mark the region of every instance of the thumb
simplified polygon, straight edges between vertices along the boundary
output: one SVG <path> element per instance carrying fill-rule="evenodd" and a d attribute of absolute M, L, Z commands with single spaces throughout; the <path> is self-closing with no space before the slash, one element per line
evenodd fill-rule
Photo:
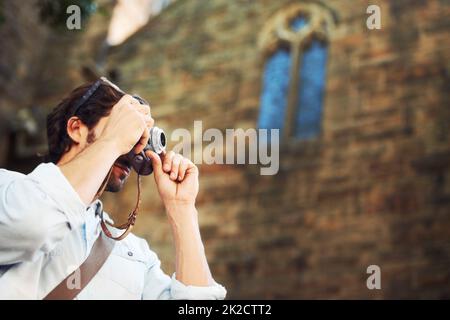
<path fill-rule="evenodd" d="M 163 173 L 162 168 L 162 164 L 160 156 L 156 153 L 150 150 L 148 150 L 144 153 L 151 159 L 155 177 L 158 177 Z"/>

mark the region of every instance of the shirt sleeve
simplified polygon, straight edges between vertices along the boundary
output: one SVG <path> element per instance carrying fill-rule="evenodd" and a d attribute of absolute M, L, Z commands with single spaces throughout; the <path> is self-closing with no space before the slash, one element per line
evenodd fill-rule
<path fill-rule="evenodd" d="M 225 298 L 227 291 L 223 286 L 215 282 L 212 286 L 198 286 L 186 285 L 176 279 L 176 274 L 174 273 L 171 278 L 161 270 L 161 263 L 155 253 L 148 248 L 148 268 L 145 279 L 144 292 L 142 298 L 148 300 L 155 300 L 157 299 L 164 300 L 222 300 Z"/>
<path fill-rule="evenodd" d="M 71 229 L 81 226 L 84 222 L 82 214 L 86 208 L 76 192 L 55 164 L 40 164 L 30 175 L 23 175 L 5 170 L 0 170 L 0 265 L 6 265 L 26 261 L 33 261 L 41 254 L 49 252 L 58 244 Z"/>

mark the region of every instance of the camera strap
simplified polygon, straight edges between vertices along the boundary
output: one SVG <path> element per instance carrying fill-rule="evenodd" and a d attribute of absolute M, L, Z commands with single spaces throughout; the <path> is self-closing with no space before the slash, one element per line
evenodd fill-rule
<path fill-rule="evenodd" d="M 106 237 L 101 231 L 93 246 L 89 255 L 79 268 L 70 274 L 63 280 L 49 293 L 42 300 L 72 300 L 82 291 L 93 278 L 104 264 L 111 253 L 116 243 Z M 76 272 L 80 278 L 80 285 L 73 288 L 69 288 L 69 284 L 76 275 Z"/>
<path fill-rule="evenodd" d="M 121 240 L 129 234 L 135 223 L 141 201 L 141 177 L 138 173 L 137 178 L 138 193 L 136 205 L 133 211 L 129 214 L 127 222 L 121 225 L 115 225 L 105 221 L 103 217 L 103 209 L 100 205 L 96 210 L 100 217 L 100 223 L 103 231 L 99 235 L 93 246 L 89 255 L 79 268 L 71 273 L 64 279 L 49 293 L 42 299 L 47 300 L 72 300 L 82 291 L 93 278 L 104 264 L 111 253 L 116 243 L 117 242 L 110 240 Z M 80 286 L 73 288 L 69 288 L 68 284 L 75 275 L 78 270 L 81 278 L 80 282 Z M 103 192 L 112 173 L 112 168 L 111 168 L 101 186 L 95 197 L 96 200 Z M 125 230 L 120 236 L 114 237 L 106 225 L 106 223 L 118 229 Z"/>
<path fill-rule="evenodd" d="M 117 225 L 104 220 L 103 215 L 103 209 L 100 214 L 101 224 L 102 229 L 105 235 L 111 239 L 119 241 L 125 238 L 131 231 L 135 224 L 140 205 L 141 201 L 141 175 L 137 174 L 137 198 L 135 208 L 131 211 L 129 215 L 126 223 Z M 114 236 L 108 228 L 107 224 L 117 229 L 126 230 L 122 234 L 118 236 Z M 107 177 L 108 181 L 111 174 L 111 170 Z"/>

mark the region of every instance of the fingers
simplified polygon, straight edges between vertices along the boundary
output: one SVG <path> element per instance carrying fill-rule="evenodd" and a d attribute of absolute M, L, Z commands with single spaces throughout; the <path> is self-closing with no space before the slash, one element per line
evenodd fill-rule
<path fill-rule="evenodd" d="M 185 173 L 185 175 L 191 175 L 198 176 L 199 172 L 197 167 L 192 161 L 188 160 L 188 167 Z"/>
<path fill-rule="evenodd" d="M 151 159 L 154 173 L 157 178 L 163 173 L 162 168 L 162 162 L 160 156 L 154 152 L 150 150 L 148 150 L 144 153 Z"/>
<path fill-rule="evenodd" d="M 138 111 L 145 115 L 151 116 L 150 106 L 149 105 L 145 105 L 139 104 L 137 107 Z"/>
<path fill-rule="evenodd" d="M 153 127 L 154 123 L 154 120 L 151 115 L 150 106 L 148 105 L 143 105 L 139 104 L 136 108 L 141 114 L 143 114 L 148 128 L 149 128 Z"/>
<path fill-rule="evenodd" d="M 126 94 L 127 95 L 121 96 L 123 97 L 119 100 L 118 105 L 125 105 L 132 106 L 137 109 L 139 106 L 140 105 L 139 101 L 130 95 Z"/>
<path fill-rule="evenodd" d="M 152 118 L 151 113 L 150 106 L 148 105 L 142 105 L 137 99 L 130 95 L 126 95 L 121 98 L 121 100 L 125 102 L 124 103 L 133 108 L 137 111 L 143 116 L 147 126 L 149 128 L 153 127 L 154 123 L 154 119 Z"/>
<path fill-rule="evenodd" d="M 149 129 L 154 126 L 154 121 L 151 116 L 149 105 L 141 105 L 137 99 L 129 95 L 124 95 L 113 107 L 105 127 L 101 135 L 107 139 L 113 139 L 119 143 L 117 143 L 118 151 L 121 155 L 127 153 L 133 149 L 134 153 L 140 153 L 146 146 L 150 136 Z"/>
<path fill-rule="evenodd" d="M 176 181 L 178 180 L 179 182 L 183 181 L 187 174 L 195 173 L 197 167 L 188 159 L 179 154 L 174 153 L 173 151 L 170 151 L 165 154 L 162 154 L 161 156 L 163 160 L 162 162 L 163 168 L 163 172 L 169 174 L 171 180 Z"/>
<path fill-rule="evenodd" d="M 175 154 L 173 158 L 172 159 L 172 163 L 170 175 L 171 180 L 177 181 L 176 180 L 178 179 L 178 175 L 179 167 L 181 163 L 182 159 L 182 156 L 179 154 Z"/>
<path fill-rule="evenodd" d="M 175 153 L 172 151 L 170 151 L 164 155 L 163 166 L 163 168 L 164 172 L 169 173 L 171 170 L 171 165 L 173 156 L 174 158 Z"/>
<path fill-rule="evenodd" d="M 134 100 L 138 101 L 130 95 L 126 94 L 127 95 L 122 96 L 116 105 L 125 104 L 131 104 L 135 103 L 132 101 Z"/>
<path fill-rule="evenodd" d="M 141 137 L 136 145 L 135 150 L 134 148 L 135 153 L 140 153 L 146 146 L 150 137 L 149 128 L 153 127 L 154 121 L 150 116 L 142 116 L 142 114 L 140 114 L 142 117 L 142 123 L 143 121 L 142 129 L 142 133 Z"/>
<path fill-rule="evenodd" d="M 125 101 L 130 104 L 138 111 L 145 116 L 151 116 L 150 106 L 145 104 L 141 104 L 137 99 L 129 95 L 126 95 Z"/>
<path fill-rule="evenodd" d="M 147 126 L 144 126 L 142 135 L 140 139 L 136 145 L 134 152 L 137 154 L 143 151 L 146 146 L 150 136 L 149 130 Z"/>
<path fill-rule="evenodd" d="M 189 163 L 190 161 L 188 159 L 184 158 L 183 157 L 179 166 L 177 179 L 180 181 L 182 181 L 184 179 L 186 171 L 188 168 Z"/>
<path fill-rule="evenodd" d="M 150 116 L 146 116 L 145 119 L 146 125 L 148 129 L 149 127 L 149 129 L 153 127 L 154 125 L 154 119 Z"/>

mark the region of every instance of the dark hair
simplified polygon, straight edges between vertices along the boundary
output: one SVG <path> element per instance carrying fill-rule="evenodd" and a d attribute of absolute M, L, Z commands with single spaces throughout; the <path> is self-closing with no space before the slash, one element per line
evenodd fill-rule
<path fill-rule="evenodd" d="M 109 85 L 102 83 L 95 92 L 78 110 L 75 115 L 75 105 L 92 85 L 94 81 L 83 85 L 75 89 L 57 105 L 47 117 L 47 128 L 48 150 L 47 160 L 56 164 L 60 159 L 64 153 L 68 151 L 74 142 L 67 133 L 67 122 L 73 116 L 77 116 L 90 130 L 94 128 L 101 118 L 109 115 L 113 106 L 120 100 L 124 93 L 118 91 Z"/>

